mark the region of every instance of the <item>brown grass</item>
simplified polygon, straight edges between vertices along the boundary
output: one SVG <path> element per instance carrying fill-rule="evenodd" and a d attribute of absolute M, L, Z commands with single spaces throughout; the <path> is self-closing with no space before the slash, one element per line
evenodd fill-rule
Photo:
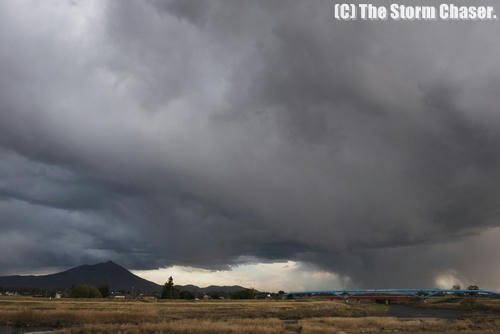
<path fill-rule="evenodd" d="M 203 320 L 196 320 L 190 319 L 188 320 L 178 320 L 166 322 L 135 324 L 95 324 L 69 328 L 58 332 L 62 334 L 84 334 L 115 333 L 130 334 L 161 333 L 182 334 L 186 333 L 227 334 L 233 333 L 244 334 L 264 334 L 279 333 L 284 330 L 284 323 L 278 319 L 236 319 L 229 321 Z"/>
<path fill-rule="evenodd" d="M 80 334 L 89 333 L 96 334 L 195 333 L 249 334 L 290 333 L 316 334 L 323 333 L 473 333 L 494 333 L 500 330 L 500 317 L 476 317 L 450 322 L 436 319 L 410 320 L 406 321 L 390 317 L 374 317 L 385 312 L 385 306 L 373 304 L 345 304 L 341 302 L 312 300 L 304 301 L 187 301 L 150 302 L 101 300 L 73 300 L 69 299 L 55 300 L 19 298 L 0 298 L 0 325 L 37 326 L 53 326 L 62 328 L 53 334 Z M 372 315 L 361 317 L 351 316 Z"/>
<path fill-rule="evenodd" d="M 500 313 L 500 299 L 479 298 L 475 298 L 455 299 L 457 300 L 442 298 L 435 298 L 437 299 L 428 300 L 424 303 L 419 303 L 420 307 L 447 309 L 461 310 L 470 311 L 474 311 L 493 312 Z"/>
<path fill-rule="evenodd" d="M 375 332 L 392 332 L 399 331 L 407 333 L 433 332 L 441 332 L 445 331 L 458 332 L 470 329 L 472 325 L 471 321 L 467 320 L 452 322 L 448 322 L 444 320 L 436 319 L 419 319 L 403 321 L 392 317 L 365 317 L 363 318 L 323 318 L 309 319 L 301 321 L 303 328 L 303 333 L 311 334 L 328 333 L 337 333 L 341 331 L 348 333 L 357 333 L 362 331 L 374 333 Z"/>
<path fill-rule="evenodd" d="M 85 324 L 123 324 L 156 323 L 164 321 L 195 319 L 201 319 L 205 320 L 273 318 L 284 319 L 299 319 L 311 317 L 352 316 L 374 315 L 384 313 L 385 307 L 377 305 L 350 305 L 339 302 L 325 301 L 228 301 L 174 301 L 150 303 L 137 301 L 87 300 L 78 300 L 64 299 L 60 300 L 26 299 L 12 299 L 0 299 L 0 324 L 6 324 L 20 326 L 67 326 Z"/>
<path fill-rule="evenodd" d="M 469 320 L 459 320 L 455 322 L 448 322 L 444 320 L 432 319 L 403 321 L 395 318 L 385 317 L 341 318 L 329 317 L 327 318 L 317 318 L 303 319 L 292 324 L 288 324 L 281 320 L 273 318 L 257 319 L 205 320 L 197 320 L 191 319 L 183 320 L 165 321 L 157 323 L 129 324 L 95 324 L 72 327 L 60 330 L 56 334 L 102 334 L 106 333 L 113 334 L 137 334 L 154 333 L 161 334 L 165 333 L 174 334 L 200 333 L 217 334 L 256 334 L 279 333 L 283 334 L 298 333 L 308 334 L 351 333 L 427 333 L 496 333 L 500 325 L 500 319 L 493 322 L 479 324 Z"/>

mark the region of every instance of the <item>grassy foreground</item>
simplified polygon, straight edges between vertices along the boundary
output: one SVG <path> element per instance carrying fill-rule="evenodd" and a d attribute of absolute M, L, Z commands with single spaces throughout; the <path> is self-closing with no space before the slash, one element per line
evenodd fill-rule
<path fill-rule="evenodd" d="M 379 317 L 386 312 L 385 306 L 376 304 L 347 304 L 331 301 L 201 301 L 177 301 L 155 302 L 99 300 L 73 300 L 69 299 L 55 300 L 19 298 L 0 298 L 0 325 L 31 326 L 45 326 L 58 327 L 57 334 L 74 334 L 93 333 L 97 334 L 116 333 L 126 334 L 153 333 L 235 333 L 242 334 L 256 333 L 393 333 L 397 331 L 407 333 L 440 333 L 447 332 L 478 333 L 492 333 L 500 328 L 500 318 L 476 319 L 465 319 L 452 322 L 432 319 L 404 321 L 389 317 Z"/>
<path fill-rule="evenodd" d="M 500 299 L 476 298 L 455 299 L 451 298 L 435 298 L 437 299 L 428 300 L 425 304 L 421 304 L 420 306 L 429 308 L 442 309 L 479 311 L 495 313 L 500 313 Z"/>

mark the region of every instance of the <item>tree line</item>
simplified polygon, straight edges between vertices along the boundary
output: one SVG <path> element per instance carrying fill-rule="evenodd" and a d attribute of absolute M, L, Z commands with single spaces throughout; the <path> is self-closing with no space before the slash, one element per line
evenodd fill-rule
<path fill-rule="evenodd" d="M 71 288 L 70 297 L 73 298 L 106 298 L 110 296 L 110 290 L 108 284 L 103 284 L 96 287 L 88 284 L 79 284 Z"/>
<path fill-rule="evenodd" d="M 80 284 L 72 287 L 69 294 L 69 297 L 74 298 L 107 298 L 111 294 L 109 286 L 106 284 L 95 286 L 88 284 Z M 160 295 L 160 299 L 181 299 L 192 300 L 196 298 L 201 298 L 206 294 L 198 293 L 194 293 L 188 290 L 184 290 L 175 286 L 171 275 L 163 286 Z M 230 293 L 221 291 L 208 292 L 207 295 L 211 298 L 215 299 L 223 297 L 223 298 L 238 299 L 254 299 L 256 296 L 256 291 L 253 289 L 244 289 Z"/>
<path fill-rule="evenodd" d="M 162 299 L 194 299 L 204 296 L 200 293 L 196 294 L 188 290 L 183 290 L 178 288 L 174 286 L 173 278 L 170 276 L 167 282 L 163 285 L 160 297 Z M 245 289 L 230 293 L 219 291 L 208 292 L 206 295 L 213 299 L 224 297 L 222 298 L 241 299 L 251 299 L 255 298 L 256 294 L 255 289 Z"/>

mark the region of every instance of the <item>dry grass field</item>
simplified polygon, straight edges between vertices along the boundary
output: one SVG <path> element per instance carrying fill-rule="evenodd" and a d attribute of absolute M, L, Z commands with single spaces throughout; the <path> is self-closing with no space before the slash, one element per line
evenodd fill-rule
<path fill-rule="evenodd" d="M 491 299 L 483 298 L 479 299 L 473 298 L 468 298 L 456 300 L 453 299 L 439 298 L 428 300 L 425 304 L 421 304 L 421 306 L 429 308 L 447 309 L 458 310 L 469 310 L 476 311 L 493 312 L 500 313 L 500 299 Z"/>
<path fill-rule="evenodd" d="M 27 298 L 21 299 L 11 298 L 9 299 L 0 299 L 0 323 L 21 326 L 66 326 L 88 324 L 116 324 L 128 323 L 132 324 L 155 323 L 164 321 L 191 320 L 220 320 L 274 318 L 283 320 L 290 319 L 299 319 L 315 317 L 340 317 L 374 315 L 385 313 L 385 306 L 376 304 L 352 305 L 339 302 L 323 301 L 261 301 L 257 300 L 241 301 L 226 300 L 200 301 L 169 301 L 147 302 L 131 300 L 124 301 L 102 300 L 66 299 L 52 300 Z"/>
<path fill-rule="evenodd" d="M 386 306 L 375 304 L 345 304 L 341 302 L 304 300 L 278 301 L 167 301 L 153 302 L 98 300 L 76 300 L 66 299 L 54 300 L 23 298 L 0 298 L 0 325 L 57 327 L 56 334 L 76 334 L 93 333 L 97 334 L 182 333 L 233 333 L 237 334 L 280 333 L 429 333 L 457 332 L 464 333 L 489 333 L 500 332 L 500 317 L 483 317 L 451 321 L 432 319 L 403 320 L 382 316 L 386 311 Z"/>

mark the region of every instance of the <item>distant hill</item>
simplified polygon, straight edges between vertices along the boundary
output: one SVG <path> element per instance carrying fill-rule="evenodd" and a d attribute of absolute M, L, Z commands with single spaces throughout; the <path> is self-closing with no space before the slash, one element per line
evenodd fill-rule
<path fill-rule="evenodd" d="M 213 285 L 206 287 L 202 288 L 194 285 L 185 285 L 183 286 L 175 286 L 181 290 L 185 290 L 189 291 L 194 294 L 199 294 L 197 293 L 205 294 L 218 293 L 231 294 L 231 293 L 240 291 L 246 289 L 245 287 L 240 286 L 236 285 L 232 286 L 217 286 Z"/>
<path fill-rule="evenodd" d="M 60 289 L 69 288 L 74 285 L 84 283 L 93 285 L 108 284 L 111 289 L 116 291 L 119 290 L 131 291 L 133 287 L 135 292 L 157 292 L 161 290 L 161 286 L 137 276 L 132 273 L 123 267 L 111 261 L 92 265 L 81 265 L 65 271 L 53 274 L 37 276 L 30 275 L 26 276 L 17 275 L 0 277 L 0 287 L 13 289 L 28 288 L 50 289 L 53 288 Z"/>
<path fill-rule="evenodd" d="M 161 291 L 162 286 L 142 278 L 132 273 L 125 268 L 111 261 L 92 265 L 81 265 L 68 270 L 53 274 L 36 276 L 32 275 L 21 276 L 21 275 L 6 276 L 0 277 L 0 287 L 6 289 L 61 289 L 70 288 L 75 285 L 84 283 L 94 285 L 107 284 L 111 290 L 116 291 L 122 290 L 129 291 L 133 290 L 137 293 L 156 293 Z M 213 285 L 203 288 L 193 285 L 184 285 L 186 286 L 175 285 L 180 290 L 186 290 L 195 294 L 207 294 L 216 293 L 229 294 L 246 289 L 241 286 L 215 286 Z"/>

